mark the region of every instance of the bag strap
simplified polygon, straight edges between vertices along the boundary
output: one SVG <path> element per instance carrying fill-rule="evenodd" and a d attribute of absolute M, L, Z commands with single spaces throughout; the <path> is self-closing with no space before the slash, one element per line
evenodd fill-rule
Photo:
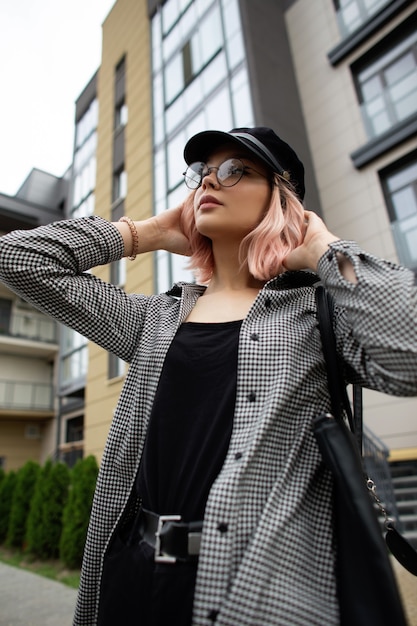
<path fill-rule="evenodd" d="M 330 395 L 332 411 L 335 418 L 344 422 L 344 413 L 347 417 L 350 428 L 356 438 L 360 451 L 362 451 L 363 426 L 362 403 L 362 389 L 360 385 L 353 385 L 353 400 L 354 412 L 352 409 L 347 392 L 346 385 L 344 380 L 341 361 L 337 355 L 336 346 L 336 342 L 333 324 L 333 300 L 329 292 L 320 284 L 316 289 L 317 315 L 328 379 L 328 386 Z"/>
<path fill-rule="evenodd" d="M 316 289 L 317 315 L 328 379 L 328 386 L 331 399 L 332 414 L 336 420 L 344 421 L 343 412 L 347 415 L 350 427 L 356 438 L 361 453 L 362 451 L 363 422 L 362 405 L 362 387 L 357 384 L 353 385 L 353 413 L 346 389 L 341 362 L 337 355 L 333 321 L 333 300 L 330 293 L 320 284 Z M 367 482 L 368 489 L 385 518 L 385 525 L 387 532 L 385 538 L 387 544 L 392 554 L 410 573 L 417 576 L 417 552 L 409 542 L 396 530 L 392 521 L 388 518 L 387 513 L 375 492 L 375 484 L 368 477 Z"/>

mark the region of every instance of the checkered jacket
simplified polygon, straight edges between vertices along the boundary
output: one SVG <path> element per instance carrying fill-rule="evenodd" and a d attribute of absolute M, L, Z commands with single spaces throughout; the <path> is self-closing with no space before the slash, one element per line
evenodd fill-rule
<path fill-rule="evenodd" d="M 236 401 L 233 432 L 224 465 L 210 492 L 206 508 L 195 595 L 193 625 L 256 626 L 320 626 L 340 623 L 334 573 L 334 555 L 331 516 L 331 479 L 324 468 L 311 429 L 312 418 L 330 406 L 316 315 L 314 285 L 319 278 L 333 295 L 336 310 L 335 325 L 338 348 L 346 365 L 347 378 L 390 394 L 417 395 L 417 295 L 412 272 L 362 252 L 355 243 L 338 240 L 320 260 L 317 275 L 306 272 L 287 272 L 264 285 L 240 329 Z M 131 363 L 114 415 L 103 457 L 92 509 L 74 625 L 95 625 L 103 555 L 131 494 L 143 447 L 148 419 L 167 350 L 178 328 L 204 289 L 192 284 L 177 285 L 169 294 L 150 296 L 128 294 L 88 273 L 89 268 L 121 259 L 123 247 L 119 232 L 102 218 L 95 217 L 54 223 L 34 230 L 12 233 L 0 238 L 0 279 L 35 306 Z M 337 250 L 347 255 L 354 265 L 359 284 L 353 285 L 342 278 L 335 256 Z"/>

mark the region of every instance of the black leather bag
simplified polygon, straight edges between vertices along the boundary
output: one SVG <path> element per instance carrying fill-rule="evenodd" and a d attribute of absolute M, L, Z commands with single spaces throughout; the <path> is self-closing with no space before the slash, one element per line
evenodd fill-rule
<path fill-rule="evenodd" d="M 406 619 L 387 550 L 367 485 L 357 438 L 352 432 L 354 425 L 345 386 L 337 358 L 332 319 L 332 304 L 325 289 L 319 285 L 316 291 L 319 324 L 327 369 L 329 389 L 332 400 L 332 414 L 323 414 L 314 419 L 313 428 L 317 442 L 325 463 L 332 473 L 334 482 L 334 514 L 336 553 L 336 569 L 341 622 L 342 626 L 406 626 Z M 342 416 L 348 412 L 350 429 Z"/>

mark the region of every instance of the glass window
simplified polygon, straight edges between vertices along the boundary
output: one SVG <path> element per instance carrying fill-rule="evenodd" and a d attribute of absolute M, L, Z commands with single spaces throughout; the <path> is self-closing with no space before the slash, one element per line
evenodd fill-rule
<path fill-rule="evenodd" d="M 166 196 L 166 179 L 165 156 L 164 152 L 161 148 L 155 153 L 154 164 L 154 191 L 155 197 L 157 201 L 162 199 L 165 200 Z"/>
<path fill-rule="evenodd" d="M 357 74 L 357 83 L 362 112 L 367 132 L 370 138 L 376 137 L 417 112 L 417 31 L 362 68 Z"/>
<path fill-rule="evenodd" d="M 119 377 L 125 375 L 125 362 L 121 359 L 115 355 L 109 352 L 108 357 L 108 379 Z"/>
<path fill-rule="evenodd" d="M 61 385 L 67 385 L 72 382 L 84 378 L 87 372 L 88 356 L 87 346 L 86 345 L 81 348 L 64 357 L 62 360 L 61 369 Z"/>
<path fill-rule="evenodd" d="M 198 33 L 198 43 L 200 47 L 200 55 L 201 63 L 203 64 L 207 63 L 222 46 L 223 40 L 222 25 L 219 7 L 215 6 L 210 12 L 200 26 Z M 194 69 L 197 71 L 201 68 L 199 67 Z"/>
<path fill-rule="evenodd" d="M 373 16 L 378 11 L 384 6 L 389 4 L 391 0 L 335 0 L 335 6 L 337 13 L 337 19 L 340 32 L 343 37 L 346 37 L 359 28 Z"/>
<path fill-rule="evenodd" d="M 84 436 L 84 417 L 85 416 L 82 415 L 72 418 L 66 420 L 66 433 L 65 442 L 70 443 L 80 441 L 82 441 Z"/>
<path fill-rule="evenodd" d="M 182 91 L 184 84 L 184 78 L 182 56 L 181 51 L 166 64 L 164 72 L 165 92 L 165 102 L 170 103 L 180 91 Z"/>
<path fill-rule="evenodd" d="M 98 100 L 96 99 L 91 102 L 91 103 L 87 110 L 77 123 L 75 132 L 76 136 L 76 148 L 80 147 L 93 130 L 96 129 L 98 121 Z"/>
<path fill-rule="evenodd" d="M 167 33 L 176 21 L 178 19 L 180 8 L 179 10 L 178 0 L 169 0 L 162 6 L 162 16 L 163 32 Z"/>
<path fill-rule="evenodd" d="M 182 176 L 182 162 L 181 157 L 186 139 L 184 132 L 180 132 L 170 141 L 167 147 L 168 182 L 169 190 L 177 186 L 181 180 Z"/>
<path fill-rule="evenodd" d="M 128 120 L 128 110 L 127 106 L 124 102 L 116 106 L 115 113 L 115 126 L 116 130 L 118 128 L 126 125 Z"/>
<path fill-rule="evenodd" d="M 407 161 L 396 167 L 390 169 L 385 173 L 380 174 L 391 221 L 391 225 L 399 259 L 402 264 L 417 271 L 417 151 Z"/>
<path fill-rule="evenodd" d="M 124 287 L 126 283 L 126 259 L 124 258 L 114 262 L 110 264 L 110 279 L 111 283 L 120 287 Z"/>
<path fill-rule="evenodd" d="M 207 96 L 226 78 L 227 72 L 226 58 L 224 52 L 220 52 L 204 70 L 201 75 L 204 96 Z"/>
<path fill-rule="evenodd" d="M 234 127 L 249 127 L 253 125 L 253 111 L 248 76 L 246 67 L 244 67 L 232 78 L 231 83 L 232 100 L 233 104 L 234 122 Z"/>
<path fill-rule="evenodd" d="M 123 170 L 114 174 L 113 185 L 113 201 L 115 202 L 122 199 L 126 197 L 127 191 L 127 172 Z"/>
<path fill-rule="evenodd" d="M 183 200 L 187 194 L 182 175 L 185 165 L 182 155 L 187 138 L 200 131 L 210 128 L 226 130 L 239 125 L 249 125 L 254 122 L 245 59 L 238 0 L 168 0 L 152 21 L 153 79 L 154 175 L 154 211 L 158 214 Z M 178 280 L 193 281 L 192 273 L 185 269 L 187 259 L 159 251 L 155 256 L 158 291 L 166 291 Z"/>
<path fill-rule="evenodd" d="M 164 251 L 158 251 L 156 254 L 156 275 L 157 273 L 156 287 L 158 292 L 161 293 L 167 292 L 172 286 L 173 282 L 171 276 L 171 255 Z"/>
<path fill-rule="evenodd" d="M 208 101 L 206 109 L 207 128 L 216 128 L 220 130 L 230 130 L 233 126 L 233 121 L 229 91 L 228 87 L 225 86 L 221 91 Z"/>

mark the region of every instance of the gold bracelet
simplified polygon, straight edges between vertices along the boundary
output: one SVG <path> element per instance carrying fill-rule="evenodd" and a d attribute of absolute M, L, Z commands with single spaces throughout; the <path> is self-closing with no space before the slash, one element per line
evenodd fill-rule
<path fill-rule="evenodd" d="M 130 256 L 128 256 L 128 260 L 134 261 L 139 251 L 139 239 L 138 235 L 137 230 L 133 221 L 130 217 L 126 216 L 122 216 L 119 220 L 119 222 L 126 222 L 129 227 L 131 233 L 132 239 L 132 251 Z"/>

